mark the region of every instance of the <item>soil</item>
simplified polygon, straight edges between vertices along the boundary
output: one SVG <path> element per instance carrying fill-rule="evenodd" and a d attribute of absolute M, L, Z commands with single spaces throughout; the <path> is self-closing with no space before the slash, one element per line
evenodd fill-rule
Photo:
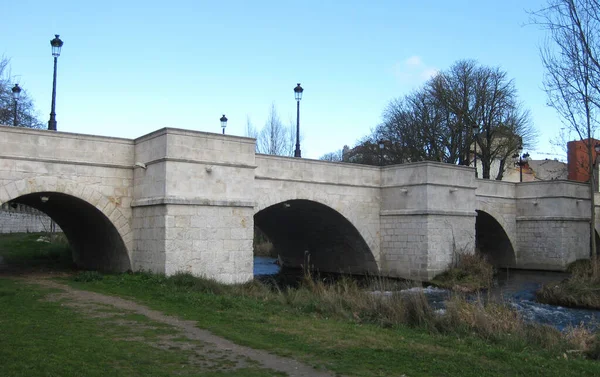
<path fill-rule="evenodd" d="M 335 376 L 335 374 L 313 368 L 295 360 L 274 355 L 264 351 L 238 345 L 208 331 L 197 328 L 194 322 L 167 315 L 129 300 L 87 291 L 78 290 L 50 279 L 58 275 L 54 273 L 35 273 L 31 273 L 13 275 L 16 279 L 46 287 L 56 289 L 61 292 L 48 294 L 45 299 L 58 302 L 87 316 L 110 321 L 111 327 L 126 327 L 127 331 L 120 331 L 121 336 L 120 340 L 133 341 L 140 341 L 157 348 L 178 352 L 185 351 L 189 356 L 189 367 L 198 369 L 198 371 L 225 371 L 249 367 L 260 367 L 291 376 L 306 377 Z M 141 321 L 128 319 L 133 315 L 141 315 L 148 319 Z M 151 337 L 144 335 L 149 330 L 156 330 L 159 335 Z"/>

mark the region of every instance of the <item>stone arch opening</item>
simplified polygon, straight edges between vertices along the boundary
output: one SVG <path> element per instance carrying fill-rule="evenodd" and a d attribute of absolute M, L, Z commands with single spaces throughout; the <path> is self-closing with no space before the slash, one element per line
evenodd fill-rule
<path fill-rule="evenodd" d="M 267 207 L 255 214 L 254 219 L 255 226 L 265 233 L 273 244 L 285 266 L 295 267 L 308 266 L 322 272 L 346 273 L 355 274 L 374 274 L 378 272 L 377 264 L 371 251 L 363 238 L 353 224 L 337 211 L 323 204 L 308 200 L 290 200 Z"/>
<path fill-rule="evenodd" d="M 477 210 L 476 225 L 476 247 L 487 259 L 493 266 L 503 268 L 512 268 L 516 266 L 516 258 L 514 250 L 509 238 L 505 231 L 498 221 L 491 215 L 484 211 Z"/>
<path fill-rule="evenodd" d="M 48 215 L 63 231 L 73 251 L 73 260 L 76 265 L 82 268 L 102 271 L 121 272 L 131 269 L 131 264 L 125 243 L 116 228 L 105 214 L 89 203 L 79 198 L 67 194 L 55 192 L 36 192 L 23 195 L 11 200 L 9 203 L 20 204 L 34 208 Z"/>

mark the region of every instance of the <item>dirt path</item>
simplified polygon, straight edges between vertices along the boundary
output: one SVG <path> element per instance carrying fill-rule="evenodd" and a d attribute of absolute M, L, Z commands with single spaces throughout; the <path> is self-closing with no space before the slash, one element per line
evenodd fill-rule
<path fill-rule="evenodd" d="M 316 377 L 336 375 L 318 370 L 294 360 L 274 355 L 266 352 L 239 345 L 196 327 L 195 322 L 182 320 L 173 316 L 169 316 L 129 300 L 87 291 L 77 290 L 63 284 L 48 279 L 42 275 L 29 275 L 18 278 L 26 282 L 60 290 L 61 293 L 50 294 L 47 299 L 54 301 L 59 301 L 77 311 L 94 318 L 108 318 L 116 324 L 129 327 L 128 335 L 142 333 L 144 329 L 151 328 L 151 323 L 129 320 L 123 320 L 123 314 L 138 314 L 146 317 L 153 322 L 170 327 L 173 331 L 168 335 L 162 335 L 155 339 L 146 339 L 142 336 L 130 336 L 123 340 L 136 341 L 141 341 L 155 347 L 170 350 L 182 349 L 189 353 L 190 357 L 189 363 L 201 370 L 230 370 L 253 366 L 259 366 L 290 376 L 312 376 Z"/>

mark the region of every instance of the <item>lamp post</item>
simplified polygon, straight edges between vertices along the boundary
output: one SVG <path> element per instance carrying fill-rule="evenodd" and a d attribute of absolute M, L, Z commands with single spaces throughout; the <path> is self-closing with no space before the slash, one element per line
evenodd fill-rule
<path fill-rule="evenodd" d="M 523 178 L 522 171 L 523 166 L 526 165 L 530 156 L 529 153 L 527 153 L 521 154 L 522 148 L 520 145 L 518 148 L 519 153 L 513 155 L 513 158 L 519 158 L 519 160 L 515 162 L 515 165 L 519 166 L 520 177 L 520 181 L 518 182 L 523 182 Z"/>
<path fill-rule="evenodd" d="M 300 83 L 297 83 L 297 86 L 294 88 L 295 98 L 297 102 L 297 119 L 296 140 L 296 144 L 295 148 L 294 157 L 296 157 L 300 158 L 301 156 L 299 133 L 299 128 L 300 120 L 299 122 L 300 112 L 300 101 L 302 98 L 302 94 L 304 89 L 301 87 Z"/>
<path fill-rule="evenodd" d="M 220 119 L 220 121 L 222 129 L 222 133 L 224 136 L 225 132 L 225 127 L 226 129 L 228 119 L 226 117 L 224 113 L 223 115 Z"/>
<path fill-rule="evenodd" d="M 12 91 L 14 103 L 14 105 L 13 126 L 17 127 L 18 125 L 18 114 L 17 109 L 18 105 L 18 101 L 20 97 L 21 89 L 18 84 L 14 84 L 16 85 L 11 89 Z"/>
<path fill-rule="evenodd" d="M 477 161 L 477 136 L 479 131 L 479 127 L 477 125 L 473 125 L 472 128 L 473 137 L 474 143 L 474 162 L 475 174 L 476 178 L 478 178 Z"/>
<path fill-rule="evenodd" d="M 384 140 L 380 139 L 378 142 L 380 158 L 379 157 L 380 166 L 383 166 L 383 151 L 385 147 L 385 145 Z"/>
<path fill-rule="evenodd" d="M 55 38 L 50 41 L 52 48 L 52 53 L 54 60 L 53 86 L 52 95 L 52 101 L 51 108 L 50 119 L 48 123 L 48 130 L 57 130 L 57 126 L 55 110 L 56 96 L 56 88 L 57 66 L 57 59 L 60 55 L 63 42 L 59 37 L 59 35 L 55 35 Z"/>

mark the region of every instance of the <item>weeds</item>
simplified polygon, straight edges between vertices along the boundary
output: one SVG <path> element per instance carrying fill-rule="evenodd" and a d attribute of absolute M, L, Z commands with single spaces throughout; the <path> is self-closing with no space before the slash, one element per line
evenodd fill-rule
<path fill-rule="evenodd" d="M 458 258 L 456 266 L 438 275 L 432 279 L 432 283 L 443 288 L 451 289 L 466 292 L 472 292 L 491 287 L 494 273 L 492 265 L 484 259 L 482 255 L 478 253 L 474 254 L 464 254 L 458 254 Z"/>
<path fill-rule="evenodd" d="M 593 271 L 593 262 L 600 268 L 600 261 L 596 260 L 592 261 L 588 260 L 579 260 L 574 262 L 567 267 L 567 271 L 572 274 L 569 278 L 560 282 L 546 284 L 535 293 L 538 301 L 549 304 L 570 307 L 579 307 L 593 309 L 600 309 L 600 276 L 594 276 Z"/>

